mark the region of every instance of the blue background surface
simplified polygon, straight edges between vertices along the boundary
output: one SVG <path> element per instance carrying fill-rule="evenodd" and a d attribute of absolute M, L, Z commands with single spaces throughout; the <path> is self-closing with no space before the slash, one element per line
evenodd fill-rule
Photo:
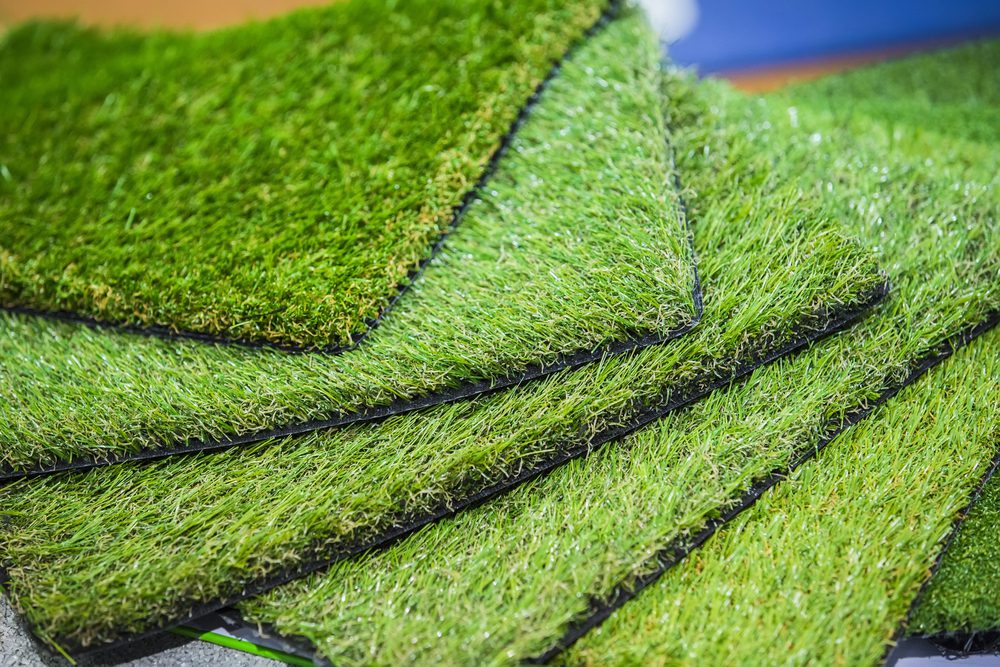
<path fill-rule="evenodd" d="M 699 18 L 692 32 L 671 45 L 670 54 L 677 63 L 696 66 L 703 73 L 752 67 L 887 47 L 941 38 L 975 36 L 1000 33 L 1000 0 L 873 0 L 698 0 Z"/>

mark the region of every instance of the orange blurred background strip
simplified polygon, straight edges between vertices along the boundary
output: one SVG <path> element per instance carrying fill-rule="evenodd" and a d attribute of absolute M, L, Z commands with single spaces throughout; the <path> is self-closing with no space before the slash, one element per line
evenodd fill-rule
<path fill-rule="evenodd" d="M 80 0 L 0 0 L 0 23 L 9 25 L 33 18 L 76 18 L 85 23 L 108 26 L 127 25 L 147 28 L 156 27 L 189 28 L 202 30 L 216 28 L 255 19 L 264 19 L 298 7 L 331 4 L 329 0 Z"/>

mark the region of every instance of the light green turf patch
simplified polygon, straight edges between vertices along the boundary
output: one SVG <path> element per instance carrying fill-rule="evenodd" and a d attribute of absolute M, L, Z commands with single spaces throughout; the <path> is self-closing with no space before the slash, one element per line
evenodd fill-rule
<path fill-rule="evenodd" d="M 860 113 L 882 122 L 891 131 L 900 130 L 912 135 L 927 132 L 975 142 L 996 142 L 1000 118 L 1000 88 L 995 71 L 984 65 L 997 62 L 1000 55 L 1000 41 L 984 40 L 948 50 L 947 58 L 936 52 L 915 55 L 861 69 L 844 76 L 836 76 L 798 85 L 786 91 L 801 101 L 808 100 L 837 110 L 841 116 Z M 917 142 L 914 146 L 917 151 L 925 150 Z"/>
<path fill-rule="evenodd" d="M 994 474 L 959 529 L 953 541 L 943 556 L 940 568 L 931 580 L 908 625 L 907 632 L 915 634 L 930 634 L 995 630 L 1000 629 L 1000 514 L 1000 474 Z M 994 392 L 994 420 L 1000 393 Z"/>
<path fill-rule="evenodd" d="M 865 306 L 884 282 L 871 255 L 844 237 L 816 193 L 785 183 L 745 135 L 725 134 L 723 142 L 685 142 L 680 157 L 685 168 L 688 200 L 695 213 L 695 241 L 705 282 L 705 318 L 694 331 L 670 343 L 619 356 L 509 391 L 368 425 L 311 434 L 305 437 L 141 466 L 126 465 L 17 483 L 0 490 L 3 515 L 0 561 L 9 569 L 11 597 L 41 637 L 71 646 L 92 645 L 183 619 L 198 603 L 241 595 L 246 587 L 314 560 L 341 555 L 350 545 L 376 538 L 414 517 L 446 508 L 490 484 L 507 482 L 520 473 L 581 447 L 678 397 L 682 389 L 722 380 L 761 350 L 774 350 L 802 335 L 824 330 L 841 310 Z M 647 30 L 634 18 L 620 25 L 627 42 Z M 636 51 L 613 52 L 610 62 L 630 61 Z M 672 113 L 683 117 L 686 109 L 674 106 Z"/>
<path fill-rule="evenodd" d="M 532 91 L 554 63 L 597 17 L 605 3 L 598 0 L 519 0 L 515 2 L 346 0 L 273 20 L 204 34 L 101 32 L 63 23 L 28 23 L 0 39 L 0 77 L 5 95 L 0 115 L 0 304 L 68 312 L 109 322 L 174 329 L 243 340 L 312 347 L 349 344 L 382 309 L 452 220 L 452 211 L 478 177 Z"/>
<path fill-rule="evenodd" d="M 422 277 L 386 320 L 356 351 L 343 355 L 296 355 L 114 334 L 37 318 L 0 317 L 0 463 L 18 469 L 67 460 L 106 459 L 203 440 L 215 440 L 319 420 L 450 390 L 478 381 L 514 375 L 537 363 L 553 363 L 579 352 L 588 353 L 644 335 L 667 337 L 695 321 L 693 256 L 675 191 L 659 97 L 658 46 L 632 18 L 615 22 L 576 51 L 544 93 L 484 192 Z"/>
<path fill-rule="evenodd" d="M 474 511 L 435 525 L 386 551 L 336 564 L 332 569 L 240 605 L 248 619 L 273 623 L 282 633 L 310 638 L 335 664 L 455 663 L 502 664 L 542 654 L 598 604 L 612 599 L 617 587 L 656 569 L 655 553 L 683 545 L 715 515 L 734 506 L 753 482 L 785 469 L 839 427 L 843 418 L 902 381 L 913 367 L 948 337 L 969 328 L 1000 307 L 996 261 L 1000 254 L 990 198 L 997 174 L 981 147 L 928 137 L 922 132 L 885 134 L 883 124 L 856 115 L 849 122 L 799 105 L 792 114 L 787 98 L 748 99 L 708 83 L 695 87 L 676 79 L 672 94 L 694 96 L 690 105 L 701 108 L 674 137 L 685 156 L 680 169 L 697 190 L 714 180 L 717 189 L 694 200 L 696 230 L 721 199 L 729 178 L 770 191 L 752 164 L 765 165 L 778 183 L 823 202 L 850 229 L 877 248 L 884 263 L 891 268 L 895 288 L 888 302 L 850 331 L 813 346 L 808 352 L 757 371 L 751 382 L 714 394 L 710 398 Z M 743 660 L 702 659 L 699 664 L 772 664 L 784 659 L 781 654 L 755 659 L 750 651 Z M 718 598 L 742 580 L 740 569 L 720 567 Z M 722 613 L 699 620 L 702 634 L 711 636 L 729 621 Z M 935 169 L 927 169 L 913 142 L 935 145 Z M 816 547 L 798 550 L 798 567 L 810 569 Z M 985 412 L 979 436 L 997 432 Z M 631 642 L 628 630 L 617 636 L 623 648 Z M 668 624 L 655 629 L 672 637 L 674 629 Z M 975 456 L 961 463 L 972 468 L 981 464 Z M 743 145 L 758 162 L 745 163 Z M 850 517 L 864 526 L 863 512 Z M 824 645 L 818 634 L 807 641 Z M 951 427 L 938 423 L 936 433 Z"/>
<path fill-rule="evenodd" d="M 819 457 L 766 496 L 678 568 L 613 615 L 601 628 L 588 635 L 562 660 L 566 664 L 616 664 L 877 665 L 933 561 L 933 554 L 995 453 L 1000 430 L 996 409 L 1000 396 L 995 378 L 1000 374 L 1000 331 L 994 331 L 947 362 L 830 445 Z"/>

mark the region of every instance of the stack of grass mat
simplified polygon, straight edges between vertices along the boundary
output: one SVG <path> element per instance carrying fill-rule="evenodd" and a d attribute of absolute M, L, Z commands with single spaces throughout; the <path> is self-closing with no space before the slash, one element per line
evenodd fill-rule
<path fill-rule="evenodd" d="M 16 27 L 0 38 L 0 478 L 0 558 L 5 592 L 41 645 L 67 659 L 122 647 L 169 630 L 299 664 L 880 664 L 903 637 L 982 637 L 999 628 L 995 470 L 1000 438 L 1000 274 L 1000 42 L 982 42 L 871 67 L 756 99 L 669 67 L 641 9 L 599 0 L 347 0 L 265 22 L 201 34 L 111 32 L 46 21 Z"/>

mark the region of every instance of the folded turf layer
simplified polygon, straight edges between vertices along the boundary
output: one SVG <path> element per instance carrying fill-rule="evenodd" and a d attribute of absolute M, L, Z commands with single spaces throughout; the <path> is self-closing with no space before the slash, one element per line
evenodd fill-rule
<path fill-rule="evenodd" d="M 423 275 L 387 320 L 355 351 L 342 355 L 299 355 L 110 333 L 23 315 L 0 318 L 0 460 L 8 477 L 68 465 L 83 466 L 205 448 L 217 448 L 359 420 L 371 419 L 508 385 L 634 347 L 667 340 L 694 325 L 701 310 L 694 261 L 673 178 L 660 105 L 657 46 L 652 38 L 617 24 L 595 34 L 570 55 L 542 93 L 482 192 Z"/>
<path fill-rule="evenodd" d="M 819 457 L 773 490 L 675 570 L 611 617 L 601 628 L 584 637 L 561 662 L 568 664 L 658 664 L 877 665 L 934 559 L 933 554 L 995 455 L 1000 432 L 996 378 L 1000 372 L 1000 331 L 994 330 L 913 385 L 828 447 Z"/>
<path fill-rule="evenodd" d="M 0 72 L 5 102 L 0 110 L 0 304 L 108 322 L 246 341 L 315 348 L 347 346 L 367 329 L 444 232 L 538 82 L 597 16 L 605 3 L 595 0 L 518 0 L 514 2 L 350 0 L 272 20 L 205 34 L 102 32 L 62 23 L 28 23 L 0 40 Z"/>
<path fill-rule="evenodd" d="M 940 562 L 940 567 L 928 583 L 906 627 L 908 634 L 932 635 L 1000 630 L 1000 526 L 1000 474 L 994 473 L 957 529 Z M 1000 394 L 994 393 L 994 400 L 1000 400 Z M 994 403 L 994 412 L 1000 411 Z"/>
<path fill-rule="evenodd" d="M 994 323 L 1000 303 L 995 265 L 1000 253 L 991 198 L 997 175 L 981 145 L 957 145 L 919 130 L 887 134 L 882 122 L 858 116 L 846 119 L 781 98 L 757 101 L 703 84 L 691 94 L 704 97 L 703 109 L 676 142 L 690 151 L 680 172 L 690 174 L 733 158 L 732 146 L 744 141 L 793 188 L 821 199 L 863 239 L 869 239 L 891 271 L 895 287 L 886 304 L 852 329 L 793 358 L 756 371 L 750 383 L 721 392 L 498 500 L 434 526 L 384 551 L 336 564 L 329 570 L 239 605 L 251 622 L 267 622 L 286 634 L 307 637 L 335 664 L 430 662 L 504 663 L 542 655 L 575 638 L 706 538 L 723 520 L 740 511 L 844 428 L 866 416 L 874 402 L 885 400 L 982 323 Z M 925 169 L 923 150 L 934 149 L 935 169 Z M 755 175 L 741 164 L 735 173 L 752 183 Z M 701 664 L 745 664 L 739 660 L 703 660 Z M 983 388 L 983 402 L 996 399 Z M 990 426 L 988 409 L 981 425 Z"/>
<path fill-rule="evenodd" d="M 695 240 L 706 282 L 706 316 L 698 329 L 670 343 L 615 357 L 509 391 L 387 420 L 211 454 L 175 458 L 143 466 L 130 464 L 18 482 L 0 490 L 3 522 L 0 559 L 9 576 L 7 589 L 40 636 L 73 649 L 100 646 L 196 616 L 386 540 L 597 447 L 773 357 L 839 325 L 881 297 L 885 281 L 871 255 L 842 235 L 816 197 L 773 177 L 769 158 L 756 159 L 752 142 L 734 135 L 732 144 L 687 145 L 681 158 L 692 170 L 688 191 L 696 212 Z M 627 42 L 649 34 L 635 16 L 618 25 Z"/>

